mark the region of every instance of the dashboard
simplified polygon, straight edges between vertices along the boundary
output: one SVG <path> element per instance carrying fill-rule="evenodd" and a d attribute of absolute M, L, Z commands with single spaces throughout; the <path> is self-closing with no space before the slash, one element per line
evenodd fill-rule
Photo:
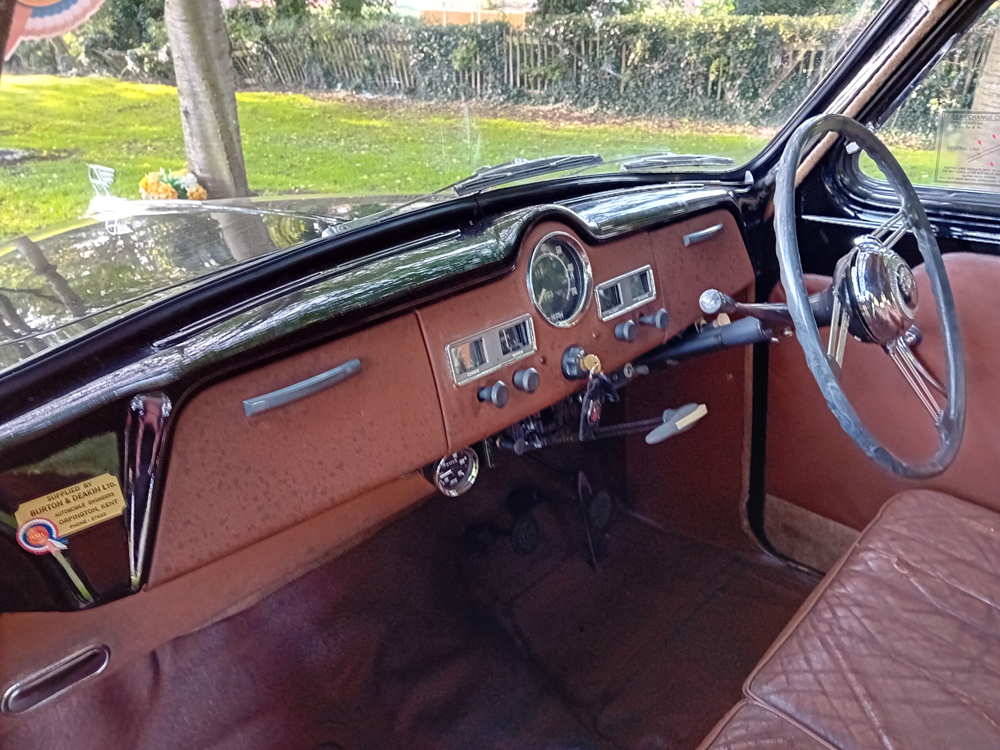
<path fill-rule="evenodd" d="M 101 468 L 120 478 L 130 514 L 72 536 L 73 559 L 94 596 L 82 603 L 58 570 L 8 544 L 7 550 L 25 563 L 13 572 L 27 612 L 5 617 L 0 642 L 19 645 L 0 666 L 2 685 L 12 684 L 100 637 L 120 661 L 205 623 L 369 536 L 431 494 L 430 478 L 455 503 L 477 478 L 477 442 L 494 436 L 499 442 L 528 424 L 570 412 L 595 366 L 612 376 L 703 318 L 697 299 L 709 287 L 743 300 L 752 295 L 754 272 L 734 213 L 735 197 L 722 187 L 670 186 L 595 194 L 511 211 L 458 227 L 432 228 L 319 265 L 309 276 L 296 275 L 157 338 L 141 335 L 117 358 L 96 370 L 61 376 L 58 394 L 0 424 L 0 449 L 85 445 Z M 746 431 L 723 428 L 744 416 L 746 371 L 741 353 L 731 366 L 672 370 L 632 381 L 626 390 L 625 419 L 697 399 L 711 410 L 695 439 L 651 446 L 639 438 L 636 459 L 648 463 L 658 482 L 687 499 L 725 499 L 744 470 L 739 458 Z M 79 479 L 54 473 L 43 477 L 52 487 L 6 482 L 8 508 Z M 708 477 L 686 470 L 722 444 L 733 468 Z M 83 609 L 71 618 L 36 610 Z M 65 604 L 49 600 L 48 586 L 65 594 Z"/>
<path fill-rule="evenodd" d="M 577 232 L 560 222 L 540 222 L 522 240 L 514 272 L 502 279 L 416 311 L 429 354 L 442 411 L 449 450 L 458 450 L 546 407 L 583 387 L 579 379 L 565 377 L 563 358 L 571 347 L 597 357 L 604 372 L 611 372 L 676 335 L 701 317 L 697 302 L 700 292 L 711 285 L 737 294 L 753 282 L 753 272 L 734 219 L 727 211 L 717 211 L 649 232 L 598 245 L 587 243 Z M 709 229 L 713 231 L 692 243 L 690 238 Z"/>
<path fill-rule="evenodd" d="M 179 412 L 174 430 L 148 584 L 153 588 L 350 500 L 367 491 L 463 449 L 583 389 L 586 375 L 581 358 L 609 374 L 663 343 L 701 318 L 697 297 L 710 286 L 737 297 L 751 286 L 755 275 L 732 213 L 719 209 L 598 243 L 561 221 L 542 220 L 523 232 L 512 265 L 501 277 L 340 338 L 215 383 L 191 397 Z M 318 378 L 345 372 L 332 386 L 262 411 L 250 407 L 307 386 Z M 573 354 L 577 372 L 567 378 L 567 351 Z"/>

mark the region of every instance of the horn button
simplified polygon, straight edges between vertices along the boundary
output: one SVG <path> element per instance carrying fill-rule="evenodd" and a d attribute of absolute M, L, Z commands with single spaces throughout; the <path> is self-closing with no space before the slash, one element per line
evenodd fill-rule
<path fill-rule="evenodd" d="M 918 292 L 914 276 L 903 258 L 870 235 L 859 239 L 853 252 L 848 257 L 845 271 L 842 275 L 841 286 L 845 288 L 855 313 L 869 339 L 885 347 L 900 337 L 913 325 L 918 301 Z"/>

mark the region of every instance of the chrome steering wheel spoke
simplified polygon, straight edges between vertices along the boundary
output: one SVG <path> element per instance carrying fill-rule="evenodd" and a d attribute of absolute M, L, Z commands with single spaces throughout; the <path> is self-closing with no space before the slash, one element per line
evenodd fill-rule
<path fill-rule="evenodd" d="M 944 407 L 940 406 L 938 400 L 931 391 L 931 387 L 947 398 L 947 391 L 916 357 L 903 338 L 901 337 L 886 347 L 886 351 L 935 422 L 939 425 L 944 414 Z"/>
<path fill-rule="evenodd" d="M 829 335 L 827 349 L 827 357 L 840 368 L 843 366 L 843 359 L 851 320 L 850 307 L 841 305 L 839 296 L 834 292 L 832 306 Z"/>
<path fill-rule="evenodd" d="M 890 249 L 912 228 L 909 219 L 902 208 L 900 209 L 869 235 L 880 242 L 885 247 Z"/>

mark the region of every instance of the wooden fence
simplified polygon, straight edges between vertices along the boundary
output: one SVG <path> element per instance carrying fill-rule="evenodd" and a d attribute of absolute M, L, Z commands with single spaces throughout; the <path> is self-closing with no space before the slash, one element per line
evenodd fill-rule
<path fill-rule="evenodd" d="M 377 93 L 411 93 L 421 88 L 427 75 L 420 70 L 420 63 L 426 63 L 412 37 L 387 33 L 377 38 L 346 36 L 336 39 L 313 37 L 308 43 L 257 42 L 251 45 L 234 45 L 233 60 L 238 76 L 244 85 L 321 89 L 328 88 L 365 89 Z M 635 60 L 633 45 L 623 39 L 612 45 L 593 34 L 557 41 L 524 31 L 513 30 L 503 35 L 491 66 L 477 52 L 471 62 L 457 67 L 447 56 L 435 71 L 440 77 L 450 77 L 452 85 L 466 95 L 479 96 L 502 89 L 508 92 L 522 91 L 528 94 L 544 94 L 554 88 L 581 87 L 596 77 L 615 80 L 620 93 L 624 93 L 627 79 L 652 72 L 643 70 L 644 62 Z M 812 81 L 820 79 L 827 68 L 828 51 L 822 48 L 784 49 L 777 64 L 771 88 L 779 86 L 795 73 Z M 723 101 L 730 81 L 726 58 L 701 70 L 706 97 Z"/>

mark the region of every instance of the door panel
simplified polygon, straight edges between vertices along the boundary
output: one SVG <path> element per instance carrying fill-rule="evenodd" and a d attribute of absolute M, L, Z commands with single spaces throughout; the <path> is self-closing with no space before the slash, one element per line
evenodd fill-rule
<path fill-rule="evenodd" d="M 365 540 L 435 491 L 421 474 L 412 474 L 337 506 L 259 542 L 162 585 L 93 609 L 76 612 L 30 612 L 5 614 L 0 621 L 0 691 L 31 676 L 83 648 L 97 644 L 108 646 L 112 655 L 103 677 L 108 675 L 175 638 L 207 626 L 255 603 L 278 587 Z M 4 747 L 3 736 L 26 717 L 0 713 L 0 747 Z"/>
<path fill-rule="evenodd" d="M 770 350 L 766 491 L 798 506 L 857 529 L 865 527 L 885 501 L 900 490 L 919 486 L 938 489 L 1000 511 L 1000 493 L 996 488 L 996 463 L 1000 455 L 1000 390 L 996 385 L 1000 364 L 1000 345 L 995 322 L 1000 319 L 1000 257 L 953 252 L 944 259 L 956 301 L 966 364 L 968 409 L 964 440 L 955 463 L 939 477 L 920 482 L 898 479 L 877 467 L 851 440 L 830 412 L 806 364 L 801 348 L 792 337 L 784 339 Z M 877 346 L 862 344 L 851 338 L 844 359 L 843 386 L 848 397 L 873 434 L 891 450 L 904 458 L 928 457 L 934 450 L 937 437 L 929 416 L 890 359 Z M 916 321 L 925 338 L 915 352 L 940 381 L 944 375 L 944 351 L 940 326 L 923 266 L 915 269 L 921 300 Z M 817 291 L 830 283 L 827 277 L 809 277 L 810 291 Z"/>

